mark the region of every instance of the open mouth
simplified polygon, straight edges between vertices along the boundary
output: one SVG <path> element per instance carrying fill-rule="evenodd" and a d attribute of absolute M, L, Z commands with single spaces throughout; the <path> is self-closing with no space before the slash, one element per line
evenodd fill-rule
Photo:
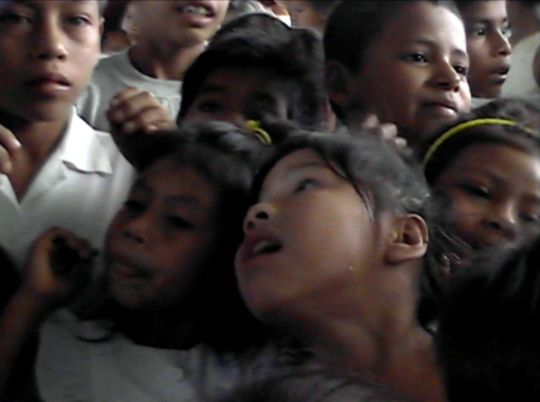
<path fill-rule="evenodd" d="M 278 251 L 283 247 L 279 243 L 266 240 L 263 240 L 255 244 L 251 250 L 251 255 L 253 256 L 273 253 Z"/>
<path fill-rule="evenodd" d="M 176 10 L 182 13 L 194 15 L 204 17 L 210 18 L 214 16 L 214 12 L 211 8 L 204 5 L 196 5 L 190 4 L 192 5 L 184 5 L 176 8 Z"/>

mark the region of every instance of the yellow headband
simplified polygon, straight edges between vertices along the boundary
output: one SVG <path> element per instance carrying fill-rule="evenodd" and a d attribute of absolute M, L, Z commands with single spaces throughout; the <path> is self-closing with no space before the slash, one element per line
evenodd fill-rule
<path fill-rule="evenodd" d="M 435 152 L 440 148 L 443 143 L 457 134 L 471 128 L 482 126 L 500 125 L 501 126 L 515 126 L 519 124 L 513 120 L 498 118 L 481 118 L 463 122 L 451 128 L 442 134 L 429 148 L 423 160 L 423 167 L 425 168 Z"/>
<path fill-rule="evenodd" d="M 255 120 L 248 120 L 246 123 L 246 127 L 248 128 L 249 132 L 259 139 L 259 141 L 265 145 L 272 145 L 272 141 L 271 137 L 261 126 L 260 122 Z"/>

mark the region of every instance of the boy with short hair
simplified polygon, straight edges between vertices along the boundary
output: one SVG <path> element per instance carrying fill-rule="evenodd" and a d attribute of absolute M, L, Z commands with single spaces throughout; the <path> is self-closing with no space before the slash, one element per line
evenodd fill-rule
<path fill-rule="evenodd" d="M 35 0 L 21 1 L 13 0 L 0 3 L 0 117 L 0 215 L 2 222 L 0 243 L 20 269 L 25 259 L 29 245 L 37 236 L 52 226 L 61 226 L 89 240 L 94 247 L 101 248 L 106 227 L 127 193 L 134 173 L 133 169 L 120 153 L 109 134 L 95 131 L 76 115 L 73 105 L 86 86 L 98 59 L 102 20 L 99 0 L 70 1 L 52 0 Z"/>
<path fill-rule="evenodd" d="M 223 22 L 230 0 L 214 0 L 202 2 L 191 0 L 172 1 L 168 0 L 147 0 L 137 2 L 137 10 L 140 16 L 138 23 L 138 42 L 127 50 L 99 61 L 87 91 L 78 102 L 79 114 L 96 129 L 111 131 L 106 113 L 114 96 L 121 92 L 121 102 L 136 101 L 138 97 L 145 97 L 149 92 L 168 110 L 171 120 L 175 118 L 180 106 L 181 81 L 186 70 L 205 48 L 207 43 Z M 117 108 L 118 120 L 125 120 L 121 108 Z M 112 103 L 115 108 L 119 103 Z"/>

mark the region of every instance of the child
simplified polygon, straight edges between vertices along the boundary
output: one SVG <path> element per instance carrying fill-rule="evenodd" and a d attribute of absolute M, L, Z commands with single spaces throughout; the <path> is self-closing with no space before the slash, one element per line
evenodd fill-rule
<path fill-rule="evenodd" d="M 512 120 L 504 115 L 504 102 L 500 102 L 498 111 L 492 110 L 491 116 L 486 116 L 481 109 L 477 112 L 463 117 L 448 129 L 428 140 L 424 148 L 423 159 L 425 174 L 428 182 L 437 194 L 450 203 L 452 223 L 458 236 L 474 250 L 490 247 L 514 247 L 536 233 L 540 227 L 540 138 L 535 131 L 520 124 L 519 120 Z M 527 111 L 524 108 L 522 114 L 527 115 Z M 510 104 L 515 108 L 515 102 Z"/>
<path fill-rule="evenodd" d="M 146 0 L 137 2 L 137 14 L 144 17 L 138 18 L 138 27 L 137 44 L 125 51 L 102 60 L 96 68 L 89 87 L 83 97 L 78 101 L 79 113 L 94 128 L 110 132 L 110 127 L 105 113 L 110 106 L 114 108 L 119 106 L 119 99 L 111 105 L 111 101 L 116 94 L 127 92 L 127 99 L 142 96 L 150 93 L 167 109 L 170 119 L 176 117 L 180 104 L 180 96 L 181 82 L 188 67 L 205 48 L 207 42 L 217 30 L 224 19 L 228 6 L 229 0 L 215 0 L 200 2 L 189 0 L 174 1 L 170 0 Z"/>
<path fill-rule="evenodd" d="M 337 115 L 350 127 L 361 127 L 366 113 L 374 113 L 383 122 L 394 123 L 412 147 L 416 147 L 421 139 L 443 124 L 455 120 L 458 113 L 470 109 L 470 95 L 467 81 L 468 61 L 464 28 L 458 16 L 436 1 L 343 1 L 338 4 L 329 18 L 324 35 L 327 85 L 329 89 L 329 96 Z"/>
<path fill-rule="evenodd" d="M 292 31 L 276 21 L 277 26 L 271 31 L 252 28 L 239 29 L 220 36 L 193 64 L 186 74 L 182 94 L 182 105 L 179 115 L 179 120 L 183 121 L 204 120 L 208 119 L 226 121 L 243 126 L 247 120 L 275 119 L 282 120 L 290 120 L 306 128 L 316 128 L 322 126 L 326 100 L 322 80 L 323 57 L 321 41 L 312 33 L 304 30 Z M 263 20 L 269 17 L 254 14 L 240 18 Z"/>
<path fill-rule="evenodd" d="M 292 25 L 298 27 L 315 29 L 323 34 L 326 21 L 333 7 L 337 4 L 337 0 L 289 0 L 287 3 L 287 8 L 291 17 Z"/>
<path fill-rule="evenodd" d="M 98 58 L 101 26 L 100 4 L 97 0 L 85 1 L 2 1 L 0 6 L 0 88 L 2 95 L 0 102 L 0 214 L 2 222 L 0 242 L 19 270 L 22 268 L 29 246 L 36 237 L 52 226 L 61 226 L 87 239 L 96 249 L 101 247 L 105 229 L 128 190 L 133 176 L 133 169 L 121 155 L 109 134 L 94 131 L 75 114 L 73 104 L 87 84 Z"/>
<path fill-rule="evenodd" d="M 540 335 L 538 323 L 540 319 L 538 299 L 540 286 L 539 253 L 539 242 L 537 238 L 533 243 L 509 256 L 496 253 L 489 263 L 473 263 L 466 275 L 458 276 L 444 299 L 436 340 L 437 353 L 443 370 L 449 402 L 481 400 L 490 401 L 536 401 L 540 393 L 540 372 L 538 363 L 540 354 Z"/>
<path fill-rule="evenodd" d="M 467 0 L 456 2 L 465 24 L 467 36 L 467 49 L 470 59 L 470 67 L 468 77 L 472 96 L 478 98 L 494 98 L 500 95 L 502 87 L 510 70 L 511 46 L 509 42 L 510 30 L 505 0 L 485 0 L 473 1 Z"/>
<path fill-rule="evenodd" d="M 412 399 L 422 401 L 440 401 L 444 399 L 437 368 L 432 353 L 430 336 L 419 327 L 416 318 L 416 306 L 418 281 L 427 247 L 428 229 L 423 216 L 429 193 L 420 176 L 407 166 L 400 157 L 377 137 L 352 138 L 348 133 L 329 135 L 298 134 L 278 147 L 275 156 L 261 172 L 254 186 L 255 201 L 244 220 L 244 239 L 236 255 L 236 271 L 239 288 L 248 307 L 260 320 L 291 335 L 328 365 L 354 371 L 361 376 L 382 383 Z"/>
<path fill-rule="evenodd" d="M 42 330 L 42 348 L 38 357 L 37 378 L 44 400 L 59 402 L 69 400 L 69 395 L 86 395 L 89 399 L 104 401 L 197 401 L 197 383 L 223 390 L 231 386 L 236 373 L 234 364 L 229 364 L 228 354 L 256 341 L 259 327 L 243 306 L 235 285 L 233 262 L 235 249 L 241 236 L 241 220 L 247 206 L 247 197 L 257 159 L 264 147 L 255 137 L 239 131 L 233 125 L 214 124 L 185 127 L 173 137 L 159 136 L 159 143 L 148 151 L 139 176 L 126 201 L 109 227 L 105 250 L 108 301 L 94 318 L 106 319 L 108 325 L 101 334 L 88 332 L 89 326 L 66 317 L 70 324 L 61 326 L 47 322 Z"/>

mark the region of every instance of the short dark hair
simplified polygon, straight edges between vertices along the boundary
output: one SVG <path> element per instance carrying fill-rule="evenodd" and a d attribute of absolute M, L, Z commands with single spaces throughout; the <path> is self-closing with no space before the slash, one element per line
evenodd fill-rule
<path fill-rule="evenodd" d="M 314 33 L 308 30 L 294 30 L 287 34 L 273 35 L 258 29 L 243 29 L 223 36 L 220 40 L 212 42 L 208 49 L 199 56 L 186 72 L 183 82 L 181 107 L 178 117 L 179 122 L 187 112 L 196 98 L 205 80 L 215 71 L 224 68 L 236 68 L 240 69 L 254 67 L 267 70 L 285 84 L 289 83 L 295 89 L 286 94 L 290 100 L 289 118 L 305 128 L 317 128 L 321 125 L 323 107 L 326 100 L 323 78 L 323 58 L 322 45 L 319 37 Z"/>
<path fill-rule="evenodd" d="M 392 0 L 355 0 L 353 1 L 341 1 L 332 11 L 326 25 L 324 35 L 324 49 L 327 61 L 332 60 L 340 62 L 352 71 L 358 71 L 363 62 L 363 56 L 371 44 L 380 34 L 391 20 L 398 14 L 401 7 L 410 3 L 410 1 Z M 448 1 L 432 0 L 413 0 L 417 1 L 425 1 L 448 8 L 454 11 L 454 9 Z"/>

